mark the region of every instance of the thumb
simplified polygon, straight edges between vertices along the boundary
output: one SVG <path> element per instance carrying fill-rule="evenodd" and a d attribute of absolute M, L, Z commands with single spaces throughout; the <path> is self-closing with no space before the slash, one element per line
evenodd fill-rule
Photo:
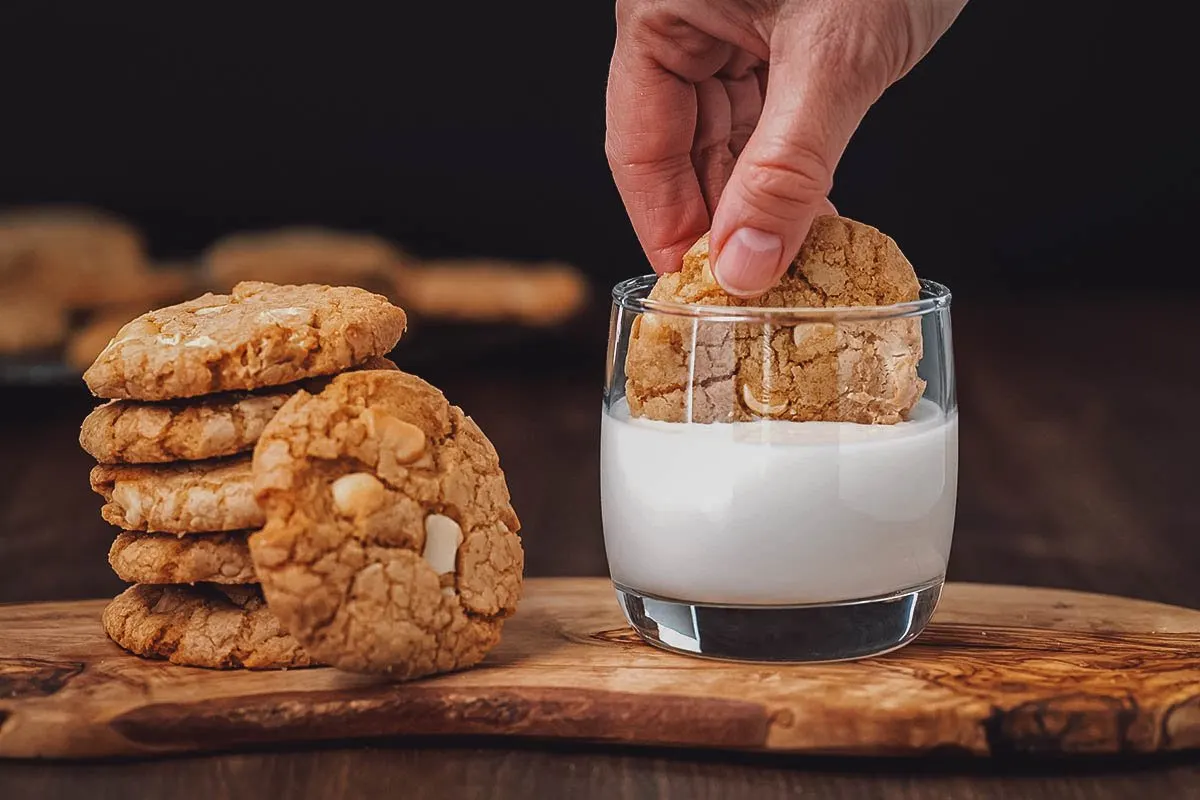
<path fill-rule="evenodd" d="M 886 73 L 861 58 L 848 58 L 846 45 L 828 39 L 813 43 L 810 36 L 791 36 L 777 29 L 775 38 L 785 44 L 780 52 L 773 46 L 766 96 L 759 124 L 740 156 L 715 210 L 710 239 L 714 255 L 714 276 L 728 293 L 745 297 L 758 296 L 775 285 L 799 250 L 815 217 L 833 212 L 827 197 L 831 188 L 834 169 L 858 123 L 886 86 L 886 80 L 875 80 L 873 73 Z"/>

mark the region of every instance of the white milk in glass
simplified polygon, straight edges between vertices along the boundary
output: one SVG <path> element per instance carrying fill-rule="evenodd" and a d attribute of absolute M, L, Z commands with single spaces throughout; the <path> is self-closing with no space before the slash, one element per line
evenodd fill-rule
<path fill-rule="evenodd" d="M 892 425 L 768 420 L 736 423 L 686 424 L 630 419 L 624 399 L 603 415 L 601 476 L 604 531 L 612 578 L 618 584 L 644 594 L 708 604 L 792 605 L 866 599 L 905 591 L 941 580 L 945 574 L 954 523 L 958 449 L 957 413 L 946 414 L 930 400 L 921 400 L 908 421 Z"/>

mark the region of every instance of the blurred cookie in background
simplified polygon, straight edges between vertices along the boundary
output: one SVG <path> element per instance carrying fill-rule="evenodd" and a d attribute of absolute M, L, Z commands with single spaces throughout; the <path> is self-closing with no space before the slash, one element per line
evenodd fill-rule
<path fill-rule="evenodd" d="M 65 359 L 69 366 L 80 372 L 92 364 L 111 340 L 124 325 L 149 310 L 138 305 L 131 305 L 103 309 L 95 312 L 69 335 L 65 352 Z"/>
<path fill-rule="evenodd" d="M 556 262 L 534 264 L 488 259 L 428 261 L 405 272 L 397 289 L 405 308 L 429 319 L 474 323 L 515 323 L 531 326 L 548 326 L 561 323 L 573 317 L 583 309 L 588 299 L 588 285 L 583 275 L 574 267 Z"/>
<path fill-rule="evenodd" d="M 284 285 L 323 284 L 358 287 L 393 298 L 398 276 L 405 271 L 408 257 L 400 248 L 383 238 L 369 233 L 341 231 L 326 228 L 294 226 L 262 231 L 250 231 L 231 234 L 219 239 L 206 250 L 202 258 L 209 282 L 216 291 L 226 292 L 241 281 L 262 281 Z"/>
<path fill-rule="evenodd" d="M 0 355 L 14 355 L 54 348 L 62 342 L 68 331 L 68 314 L 65 308 L 53 300 L 38 295 L 0 290 Z"/>
<path fill-rule="evenodd" d="M 0 294 L 38 295 L 69 310 L 93 308 L 130 299 L 128 293 L 148 270 L 145 242 L 139 231 L 129 223 L 110 213 L 85 207 L 67 206 L 45 206 L 0 211 Z"/>

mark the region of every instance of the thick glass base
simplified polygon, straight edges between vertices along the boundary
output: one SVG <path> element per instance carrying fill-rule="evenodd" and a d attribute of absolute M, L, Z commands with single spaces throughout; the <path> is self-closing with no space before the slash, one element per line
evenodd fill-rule
<path fill-rule="evenodd" d="M 767 662 L 824 662 L 856 659 L 877 655 L 902 647 L 922 632 L 935 610 L 944 581 L 940 580 L 890 595 L 843 602 L 789 606 L 731 606 L 696 604 L 650 596 L 614 583 L 619 602 L 630 624 L 647 643 L 672 651 L 719 659 Z"/>

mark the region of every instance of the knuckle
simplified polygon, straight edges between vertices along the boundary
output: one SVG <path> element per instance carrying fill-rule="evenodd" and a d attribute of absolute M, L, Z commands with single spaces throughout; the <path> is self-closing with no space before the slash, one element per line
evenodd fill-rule
<path fill-rule="evenodd" d="M 658 4 L 644 0 L 616 0 L 616 17 L 618 25 L 623 29 L 636 26 L 640 22 L 645 19 L 646 15 Z"/>
<path fill-rule="evenodd" d="M 908 24 L 901 10 L 905 4 L 894 0 L 881 0 L 875 4 L 859 9 L 851 20 L 832 18 L 823 20 L 808 32 L 808 52 L 813 68 L 822 74 L 835 79 L 841 90 L 874 97 L 882 93 L 891 82 L 900 76 L 907 56 Z"/>
<path fill-rule="evenodd" d="M 615 136 L 611 132 L 605 135 L 604 146 L 604 150 L 607 162 L 610 169 L 615 171 L 622 163 L 622 150 Z"/>
<path fill-rule="evenodd" d="M 826 197 L 831 187 L 831 171 L 825 159 L 809 147 L 792 147 L 787 154 L 781 154 L 771 159 L 754 163 L 747 166 L 742 182 L 751 197 L 761 198 L 773 205 L 806 205 L 814 203 Z"/>

